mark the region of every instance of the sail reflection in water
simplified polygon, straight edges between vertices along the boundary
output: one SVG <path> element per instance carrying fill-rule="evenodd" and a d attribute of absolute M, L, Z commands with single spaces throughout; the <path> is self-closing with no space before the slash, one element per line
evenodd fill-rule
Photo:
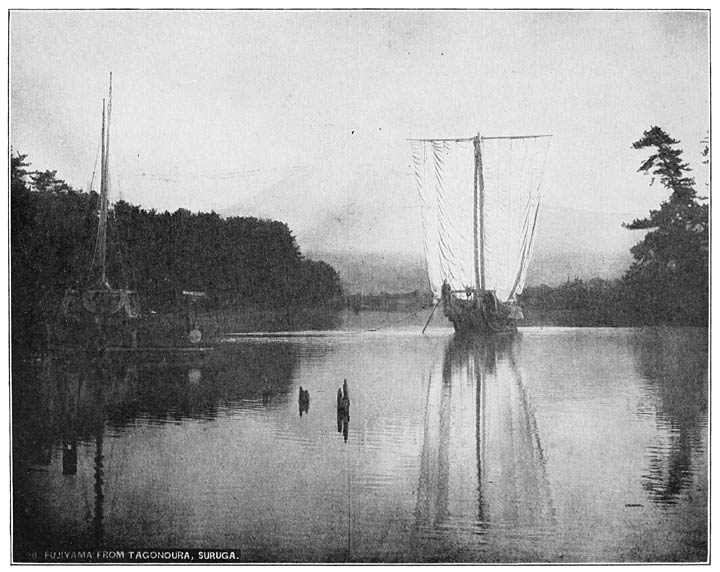
<path fill-rule="evenodd" d="M 98 547 L 239 547 L 246 562 L 702 562 L 707 556 L 708 421 L 707 336 L 702 330 L 527 329 L 512 338 L 472 339 L 436 331 L 422 337 L 419 331 L 245 342 L 223 348 L 198 362 L 97 360 L 29 362 L 13 365 L 13 541 L 18 556 L 41 550 L 86 550 Z M 337 396 L 344 379 L 351 395 L 345 408 Z"/>
<path fill-rule="evenodd" d="M 511 338 L 458 337 L 449 341 L 442 362 L 437 364 L 428 377 L 423 444 L 418 492 L 417 525 L 422 534 L 446 539 L 448 543 L 447 549 L 456 552 L 466 542 L 469 549 L 477 550 L 477 535 L 483 535 L 492 527 L 512 528 L 523 543 L 543 537 L 538 533 L 554 522 L 553 506 L 545 469 L 545 458 L 530 398 L 514 358 Z M 434 556 L 442 561 L 443 551 Z"/>

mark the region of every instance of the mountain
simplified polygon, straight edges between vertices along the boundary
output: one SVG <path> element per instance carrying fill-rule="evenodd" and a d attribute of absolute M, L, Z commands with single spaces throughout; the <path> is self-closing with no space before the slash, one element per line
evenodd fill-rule
<path fill-rule="evenodd" d="M 602 255 L 614 257 L 627 252 L 631 246 L 641 240 L 645 231 L 631 231 L 622 227 L 623 222 L 631 222 L 636 215 L 621 213 L 594 212 L 551 205 L 542 205 L 540 215 L 535 248 L 536 257 L 544 257 L 560 254 L 579 255 L 585 253 L 591 253 L 597 257 Z"/>
<path fill-rule="evenodd" d="M 429 291 L 425 264 L 421 256 L 397 254 L 319 252 L 311 251 L 306 254 L 311 258 L 324 261 L 333 266 L 339 273 L 344 291 L 348 294 L 357 294 L 402 293 L 416 291 Z M 545 285 L 556 286 L 570 279 L 578 278 L 586 280 L 595 277 L 609 279 L 618 278 L 629 267 L 631 260 L 630 253 L 603 254 L 586 252 L 536 256 L 529 268 L 527 286 Z"/>
<path fill-rule="evenodd" d="M 391 169 L 382 169 L 365 164 L 351 171 L 329 165 L 324 169 L 299 168 L 245 201 L 224 210 L 221 214 L 228 216 L 254 216 L 285 221 L 295 235 L 303 253 L 313 258 L 326 261 L 337 269 L 348 293 L 404 292 L 428 288 L 422 251 L 421 221 L 412 173 Z M 642 238 L 643 232 L 624 229 L 621 223 L 631 221 L 635 214 L 594 212 L 544 204 L 541 208 L 534 258 L 528 273 L 528 285 L 546 284 L 554 286 L 570 278 L 618 278 L 631 262 L 629 248 Z"/>
<path fill-rule="evenodd" d="M 426 269 L 421 256 L 398 254 L 318 252 L 312 251 L 307 254 L 312 259 L 325 261 L 337 270 L 342 282 L 344 292 L 348 294 L 357 294 L 404 293 L 417 291 L 429 291 Z"/>
<path fill-rule="evenodd" d="M 350 172 L 330 167 L 326 169 L 301 168 L 247 200 L 223 210 L 221 214 L 228 216 L 251 216 L 273 218 L 287 223 L 294 233 L 303 252 L 421 253 L 420 217 L 412 174 L 392 169 L 379 170 L 365 163 Z"/>

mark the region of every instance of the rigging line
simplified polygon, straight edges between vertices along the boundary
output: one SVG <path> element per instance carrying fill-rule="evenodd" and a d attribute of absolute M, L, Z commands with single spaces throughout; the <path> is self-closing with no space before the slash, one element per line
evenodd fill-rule
<path fill-rule="evenodd" d="M 541 475 L 542 484 L 546 490 L 550 513 L 554 520 L 556 516 L 555 506 L 552 500 L 551 490 L 547 474 L 547 457 L 541 442 L 540 435 L 534 410 L 530 405 L 527 389 L 522 379 L 512 352 L 509 361 L 514 374 L 514 378 L 518 389 L 521 403 L 525 413 L 526 426 L 529 430 L 538 450 L 538 453 L 542 476 Z"/>
<path fill-rule="evenodd" d="M 469 138 L 407 138 L 406 141 L 443 142 L 460 142 L 473 141 L 476 137 L 471 137 Z M 483 136 L 479 138 L 483 140 L 500 139 L 520 139 L 533 138 L 552 137 L 552 134 L 540 134 L 538 135 L 524 135 L 516 136 L 512 135 L 508 136 Z"/>
<path fill-rule="evenodd" d="M 387 322 L 379 326 L 368 329 L 362 329 L 346 331 L 342 331 L 342 335 L 355 335 L 365 333 L 378 331 L 394 325 L 403 321 L 411 317 L 416 317 L 418 312 L 416 311 L 407 314 L 400 318 L 391 322 Z M 256 333 L 241 332 L 243 333 L 226 333 L 227 336 L 242 337 L 276 337 L 274 336 L 268 336 L 269 332 L 254 334 Z M 293 333 L 291 332 L 279 332 L 282 333 Z M 273 332 L 273 334 L 278 334 L 278 332 Z"/>
<path fill-rule="evenodd" d="M 427 491 L 421 500 L 421 491 L 424 485 L 423 470 L 427 467 L 429 454 L 428 448 L 429 434 L 430 430 L 429 425 L 430 390 L 432 382 L 432 369 L 427 378 L 427 385 L 423 377 L 423 382 L 426 386 L 423 392 L 424 398 L 423 443 L 421 449 L 419 462 L 420 468 L 417 487 L 415 515 L 415 528 L 420 529 L 422 524 L 423 508 L 422 503 L 427 497 Z"/>
<path fill-rule="evenodd" d="M 426 329 L 430 322 L 436 310 L 442 299 L 440 298 L 435 304 L 425 325 L 423 328 L 421 333 L 424 334 Z"/>
<path fill-rule="evenodd" d="M 167 173 L 152 173 L 148 172 L 136 173 L 131 176 L 136 177 L 141 177 L 156 180 L 162 180 L 173 181 L 183 179 L 195 178 L 220 179 L 226 179 L 244 177 L 248 177 L 265 173 L 269 173 L 281 171 L 295 171 L 303 168 L 302 164 L 285 167 L 274 167 L 262 169 L 253 169 L 232 171 L 203 173 L 179 173 L 173 174 Z"/>
<path fill-rule="evenodd" d="M 102 128 L 98 154 L 102 153 L 101 160 L 101 187 L 99 209 L 102 210 L 102 188 L 104 175 L 103 170 L 105 155 L 105 101 L 103 98 Z M 92 257 L 88 274 L 91 280 L 92 278 L 92 274 L 98 260 L 101 237 L 101 232 L 100 215 L 98 212 L 98 225 Z M 93 181 L 95 176 L 95 172 L 97 165 L 97 155 L 93 173 Z"/>
<path fill-rule="evenodd" d="M 410 141 L 433 142 L 464 142 L 471 141 L 475 139 L 475 137 L 468 138 L 431 138 L 425 139 L 409 138 L 405 141 Z"/>
<path fill-rule="evenodd" d="M 435 503 L 436 509 L 433 521 L 434 527 L 445 525 L 450 515 L 450 493 L 449 489 L 451 433 L 452 423 L 451 419 L 453 399 L 453 354 L 452 349 L 450 356 L 446 353 L 443 359 L 442 374 L 442 385 L 440 395 L 438 437 L 437 466 L 438 475 L 437 492 Z"/>
<path fill-rule="evenodd" d="M 529 258 L 533 255 L 536 233 L 536 226 L 537 226 L 540 209 L 540 205 L 542 200 L 543 188 L 542 186 L 544 174 L 544 169 L 541 169 L 539 179 L 536 188 L 537 196 L 536 200 L 537 202 L 535 215 L 527 246 L 527 261 L 522 265 L 523 267 L 520 271 L 517 283 L 522 276 L 522 275 L 527 273 L 527 268 L 529 264 Z M 551 142 L 548 142 L 543 154 L 542 164 L 544 165 L 547 160 Z M 515 291 L 518 284 L 513 285 L 513 292 L 515 296 Z"/>
<path fill-rule="evenodd" d="M 357 334 L 359 333 L 379 331 L 380 330 L 398 323 L 407 319 L 410 317 L 413 317 L 417 315 L 417 312 L 412 312 L 392 322 L 386 323 L 380 326 L 373 328 L 365 330 L 358 330 L 351 333 Z"/>
<path fill-rule="evenodd" d="M 97 150 L 91 178 L 89 191 L 92 191 L 96 174 L 98 158 L 100 153 L 101 143 L 99 141 Z"/>
<path fill-rule="evenodd" d="M 113 247 L 116 254 L 117 260 L 120 270 L 120 274 L 122 287 L 127 288 L 129 287 L 128 276 L 123 248 L 127 241 L 123 241 L 121 235 L 119 226 L 120 226 L 117 216 L 117 212 L 113 208 L 112 217 L 108 217 L 108 228 Z"/>
<path fill-rule="evenodd" d="M 483 136 L 480 138 L 483 140 L 506 139 L 527 139 L 536 138 L 553 137 L 553 134 L 541 134 L 539 135 L 533 135 L 511 136 L 491 136 L 487 137 Z"/>

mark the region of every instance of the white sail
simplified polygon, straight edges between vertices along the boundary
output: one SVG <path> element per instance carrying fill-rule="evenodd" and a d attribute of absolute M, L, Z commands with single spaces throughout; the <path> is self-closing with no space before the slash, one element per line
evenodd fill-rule
<path fill-rule="evenodd" d="M 433 292 L 438 298 L 443 282 L 447 282 L 454 291 L 475 286 L 474 234 L 474 216 L 472 205 L 475 171 L 474 140 L 462 140 L 454 141 L 438 140 L 434 141 L 411 141 L 417 183 L 421 202 L 425 253 L 430 283 Z"/>
<path fill-rule="evenodd" d="M 522 293 L 524 286 L 528 267 L 532 254 L 541 196 L 540 186 L 544 164 L 549 144 L 550 137 L 519 137 L 515 138 L 481 138 L 482 182 L 483 207 L 481 211 L 483 217 L 481 245 L 484 251 L 484 289 L 495 291 L 499 300 L 506 301 Z"/>
<path fill-rule="evenodd" d="M 509 138 L 484 138 L 453 140 L 411 140 L 416 181 L 421 203 L 425 255 L 431 289 L 436 297 L 440 297 L 441 285 L 445 282 L 455 291 L 470 288 L 481 288 L 494 291 L 500 300 L 507 301 L 522 292 L 532 252 L 540 200 L 540 183 L 550 137 L 513 137 Z M 474 149 L 477 143 L 480 151 L 477 157 Z M 480 284 L 476 284 L 475 275 L 480 276 Z"/>

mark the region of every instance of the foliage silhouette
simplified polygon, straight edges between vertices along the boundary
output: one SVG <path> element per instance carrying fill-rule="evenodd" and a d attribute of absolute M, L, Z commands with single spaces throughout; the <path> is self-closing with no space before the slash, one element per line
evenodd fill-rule
<path fill-rule="evenodd" d="M 108 276 L 111 286 L 136 288 L 145 311 L 168 312 L 183 303 L 182 291 L 206 291 L 210 307 L 217 311 L 251 308 L 284 311 L 290 323 L 298 307 L 317 306 L 342 294 L 339 277 L 333 268 L 324 262 L 311 260 L 303 256 L 291 231 L 285 223 L 251 217 L 222 217 L 215 213 L 192 213 L 184 209 L 160 213 L 119 201 L 110 212 L 108 227 Z M 95 192 L 79 192 L 57 177 L 55 171 L 30 171 L 26 155 L 14 154 L 11 158 L 11 258 L 12 332 L 14 350 L 42 347 L 47 328 L 56 315 L 65 290 L 71 286 L 81 286 L 88 280 L 96 232 L 99 197 Z"/>

